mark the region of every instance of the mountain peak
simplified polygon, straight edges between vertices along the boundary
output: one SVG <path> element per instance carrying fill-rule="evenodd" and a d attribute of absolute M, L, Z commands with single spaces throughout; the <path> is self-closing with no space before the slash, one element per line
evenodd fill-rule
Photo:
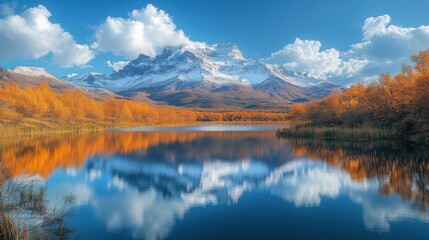
<path fill-rule="evenodd" d="M 213 45 L 219 55 L 225 55 L 230 57 L 236 60 L 245 60 L 242 53 L 239 49 L 237 45 L 231 42 L 225 42 L 216 44 Z"/>
<path fill-rule="evenodd" d="M 265 106 L 271 107 L 289 103 L 299 99 L 311 99 L 325 94 L 335 89 L 335 85 L 326 85 L 326 81 L 294 73 L 279 65 L 269 64 L 262 61 L 244 58 L 240 50 L 234 43 L 226 42 L 211 45 L 199 42 L 179 47 L 165 47 L 160 55 L 150 57 L 142 54 L 130 62 L 122 69 L 107 76 L 96 73 L 89 73 L 74 77 L 66 80 L 73 85 L 93 89 L 106 89 L 116 93 L 131 96 L 136 93 L 144 92 L 149 95 L 151 100 L 164 102 L 175 105 L 185 106 L 200 106 L 204 107 L 217 106 L 222 102 L 234 101 L 227 104 L 255 108 Z M 266 103 L 251 104 L 247 102 L 257 102 L 260 100 Z M 204 98 L 209 95 L 209 100 Z"/>
<path fill-rule="evenodd" d="M 56 78 L 56 77 L 48 72 L 43 68 L 38 67 L 20 66 L 16 66 L 9 70 L 12 72 L 23 75 L 37 77 L 43 77 Z"/>
<path fill-rule="evenodd" d="M 282 80 L 299 87 L 308 87 L 320 85 L 320 80 L 309 77 L 297 75 L 290 71 L 279 65 L 263 63 L 257 60 L 245 59 L 236 44 L 229 42 L 224 42 L 210 45 L 205 43 L 194 42 L 195 43 L 179 47 L 169 46 L 164 48 L 161 54 L 151 57 L 141 54 L 122 69 L 108 76 L 95 73 L 90 74 L 99 80 L 104 79 L 108 81 L 113 80 L 118 87 L 125 87 L 129 89 L 164 85 L 170 88 L 179 84 L 182 89 L 184 84 L 192 84 L 192 86 L 203 81 L 217 86 L 225 84 L 229 85 L 234 84 L 254 86 L 274 77 Z M 85 74 L 80 77 L 73 78 L 76 79 L 87 80 L 89 75 Z"/>
<path fill-rule="evenodd" d="M 172 54 L 182 48 L 180 47 L 166 46 L 165 48 L 164 46 L 162 53 L 160 55 L 168 56 L 172 55 Z"/>

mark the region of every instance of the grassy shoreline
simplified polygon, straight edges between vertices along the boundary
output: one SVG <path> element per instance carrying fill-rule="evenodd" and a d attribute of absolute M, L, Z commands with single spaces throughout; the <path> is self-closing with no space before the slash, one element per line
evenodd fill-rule
<path fill-rule="evenodd" d="M 399 132 L 387 129 L 383 129 L 367 127 L 348 128 L 346 127 L 292 127 L 288 128 L 279 129 L 276 134 L 278 137 L 291 138 L 321 138 L 325 139 L 346 140 L 372 141 L 379 140 L 401 141 L 406 139 Z"/>
<path fill-rule="evenodd" d="M 19 126 L 0 126 L 0 138 L 12 137 L 18 137 L 37 136 L 47 134 L 61 134 L 79 132 L 90 132 L 101 131 L 105 128 L 101 127 L 90 126 L 80 127 L 67 127 L 61 126 L 63 127 L 47 128 L 35 128 Z"/>
<path fill-rule="evenodd" d="M 0 124 L 0 138 L 11 137 L 17 137 L 38 136 L 48 134 L 62 134 L 73 133 L 92 132 L 103 131 L 107 129 L 125 128 L 132 127 L 158 127 L 181 126 L 196 126 L 204 124 L 205 125 L 279 125 L 279 127 L 287 125 L 287 122 L 277 122 L 257 121 L 253 122 L 243 121 L 239 121 L 235 122 L 231 121 L 202 122 L 201 122 L 190 123 L 160 124 L 152 124 L 148 125 L 138 124 L 125 124 L 113 125 L 105 124 L 97 125 L 93 124 L 73 125 L 58 125 L 54 124 L 36 125 L 22 125 Z"/>

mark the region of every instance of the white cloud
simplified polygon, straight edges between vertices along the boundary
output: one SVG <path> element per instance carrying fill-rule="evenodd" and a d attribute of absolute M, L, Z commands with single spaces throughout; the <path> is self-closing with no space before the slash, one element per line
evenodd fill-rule
<path fill-rule="evenodd" d="M 366 180 L 367 187 L 362 188 L 357 185 L 347 188 L 347 193 L 352 201 L 362 206 L 363 212 L 362 214 L 363 222 L 367 230 L 381 232 L 389 232 L 392 224 L 396 222 L 400 222 L 406 219 L 410 219 L 425 223 L 429 223 L 429 213 L 418 211 L 414 201 L 405 200 L 397 195 L 395 194 L 388 197 L 381 195 L 379 190 L 380 184 L 377 180 Z"/>
<path fill-rule="evenodd" d="M 272 54 L 266 61 L 280 64 L 292 70 L 305 72 L 313 76 L 321 78 L 326 78 L 341 84 L 346 85 L 362 81 L 367 82 L 377 79 L 379 74 L 388 72 L 393 73 L 400 72 L 402 64 L 408 64 L 410 55 L 418 53 L 418 51 L 429 49 L 429 25 L 417 27 L 404 27 L 391 24 L 391 17 L 387 15 L 375 17 L 370 17 L 366 19 L 362 28 L 362 40 L 358 43 L 352 44 L 348 51 L 342 52 L 335 49 L 321 50 L 322 44 L 318 41 L 297 39 L 294 43 L 288 44 L 281 50 Z"/>
<path fill-rule="evenodd" d="M 351 59 L 347 61 L 343 60 L 339 51 L 333 48 L 321 51 L 322 44 L 318 41 L 310 40 L 302 40 L 297 38 L 294 43 L 288 44 L 281 50 L 272 54 L 270 58 L 266 59 L 269 62 L 281 64 L 294 71 L 301 72 L 305 72 L 316 78 L 331 78 L 332 76 L 345 75 L 350 75 L 360 70 L 367 62 L 364 60 Z"/>
<path fill-rule="evenodd" d="M 96 41 L 91 45 L 96 49 L 107 52 L 111 52 L 116 55 L 123 56 L 129 59 L 135 58 L 140 54 L 144 54 L 153 57 L 158 53 L 166 46 L 179 46 L 192 43 L 182 30 L 177 29 L 171 17 L 163 10 L 158 9 L 149 3 L 146 7 L 139 10 L 134 10 L 130 13 L 128 18 L 113 17 L 109 16 L 101 25 L 97 26 L 95 34 Z"/>
<path fill-rule="evenodd" d="M 243 193 L 262 190 L 273 194 L 298 207 L 322 207 L 327 198 L 335 199 L 347 197 L 362 208 L 362 219 L 367 231 L 389 231 L 392 223 L 400 222 L 404 220 L 429 223 L 429 213 L 417 211 L 415 202 L 403 199 L 394 193 L 389 197 L 380 194 L 380 179 L 366 179 L 362 181 L 354 181 L 349 174 L 322 161 L 309 161 L 304 158 L 291 160 L 279 166 L 270 166 L 264 161 L 204 161 L 200 163 L 183 163 L 178 166 L 176 162 L 140 161 L 119 157 L 114 157 L 107 161 L 103 158 L 93 158 L 73 176 L 51 180 L 51 184 L 48 188 L 53 199 L 59 203 L 63 196 L 72 193 L 76 195 L 76 207 L 88 206 L 98 219 L 111 231 L 131 232 L 133 238 L 160 239 L 167 237 L 177 221 L 183 218 L 191 208 L 222 204 L 226 200 L 225 193 L 234 203 L 238 202 Z M 87 172 L 97 172 L 110 178 L 100 178 L 98 182 L 81 180 L 91 174 Z M 165 191 L 170 190 L 172 194 L 166 197 Z M 108 193 L 100 186 L 107 186 Z M 168 179 L 168 181 L 159 181 L 159 179 Z M 179 186 L 188 185 L 186 189 Z"/>
<path fill-rule="evenodd" d="M 425 50 L 429 48 L 429 25 L 415 28 L 411 27 L 403 27 L 390 24 L 391 18 L 387 15 L 383 15 L 383 16 L 367 18 L 363 27 L 363 34 L 364 36 L 362 42 L 352 45 L 351 49 L 348 54 L 352 56 L 359 56 L 366 57 L 374 61 L 396 62 L 398 60 L 408 59 L 412 53 L 414 54 L 421 50 Z"/>
<path fill-rule="evenodd" d="M 123 61 L 113 62 L 113 63 L 109 60 L 105 63 L 115 71 L 117 72 L 125 67 L 130 61 Z"/>
<path fill-rule="evenodd" d="M 132 231 L 133 238 L 138 239 L 142 238 L 151 240 L 162 239 L 168 236 L 171 229 L 178 220 L 182 219 L 186 212 L 191 208 L 199 206 L 204 206 L 209 204 L 206 199 L 200 197 L 176 198 L 164 198 L 161 193 L 153 189 L 150 189 L 144 192 L 139 192 L 133 189 L 125 188 L 123 192 L 119 192 L 105 196 L 94 196 L 90 203 L 94 210 L 98 218 L 105 222 L 107 229 L 111 231 L 118 230 L 132 226 Z"/>
<path fill-rule="evenodd" d="M 52 62 L 63 67 L 82 66 L 86 65 L 90 60 L 94 58 L 94 55 L 87 45 L 81 45 L 76 43 L 70 33 L 64 31 L 59 24 L 52 23 L 48 18 L 52 15 L 47 8 L 42 5 L 37 6 L 26 10 L 19 15 L 11 15 L 4 18 L 0 19 L 0 59 L 7 60 L 18 58 L 33 58 L 37 59 L 52 54 Z"/>
<path fill-rule="evenodd" d="M 287 163 L 275 169 L 271 170 L 270 174 L 266 179 L 265 185 L 274 194 L 283 198 L 285 201 L 294 203 L 296 207 L 313 207 L 322 205 L 323 198 L 338 198 L 340 195 L 347 196 L 354 202 L 362 206 L 363 211 L 362 216 L 363 222 L 367 230 L 374 231 L 388 232 L 392 223 L 401 221 L 404 219 L 411 219 L 427 223 L 429 220 L 429 215 L 418 211 L 417 212 L 413 201 L 405 201 L 395 194 L 388 198 L 379 192 L 380 184 L 377 180 L 366 179 L 363 181 L 354 181 L 349 174 L 339 169 L 332 168 L 325 163 L 313 161 L 300 161 L 296 160 Z"/>
<path fill-rule="evenodd" d="M 341 187 L 344 183 L 344 179 L 347 179 L 346 176 L 324 165 L 317 163 L 307 163 L 303 161 L 292 161 L 272 171 L 265 184 L 270 188 L 272 193 L 281 197 L 288 202 L 293 202 L 296 207 L 306 206 L 307 207 L 320 205 L 322 197 L 326 197 L 335 198 L 339 196 Z"/>
<path fill-rule="evenodd" d="M 390 23 L 391 19 L 389 15 L 382 15 L 384 16 L 374 17 L 370 17 L 366 19 L 364 23 L 363 30 L 364 40 L 370 40 L 373 36 L 382 35 L 386 33 L 386 28 L 385 30 L 386 25 Z"/>
<path fill-rule="evenodd" d="M 90 169 L 88 172 L 88 178 L 91 182 L 92 181 L 99 179 L 101 177 L 102 173 L 100 170 L 94 169 Z"/>
<path fill-rule="evenodd" d="M 70 78 L 80 75 L 76 73 L 70 73 L 72 74 L 68 74 L 67 73 L 66 78 Z"/>

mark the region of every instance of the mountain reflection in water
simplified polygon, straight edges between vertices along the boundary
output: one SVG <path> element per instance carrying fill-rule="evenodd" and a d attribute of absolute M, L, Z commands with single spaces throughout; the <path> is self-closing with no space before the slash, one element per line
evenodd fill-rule
<path fill-rule="evenodd" d="M 3 141 L 0 146 L 0 156 L 3 166 L 11 170 L 14 176 L 37 174 L 46 181 L 50 193 L 57 196 L 68 193 L 77 193 L 76 228 L 86 229 L 83 223 L 87 217 L 103 224 L 106 232 L 120 232 L 133 238 L 157 239 L 169 237 L 174 225 L 185 218 L 186 213 L 197 207 L 224 205 L 231 207 L 239 203 L 244 193 L 265 192 L 282 199 L 298 208 L 323 207 L 324 199 L 334 199 L 345 197 L 362 208 L 362 220 L 367 231 L 389 232 L 392 223 L 409 219 L 429 224 L 429 214 L 427 210 L 429 202 L 429 162 L 427 150 L 408 146 L 384 143 L 352 142 L 332 142 L 320 140 L 293 140 L 277 139 L 273 131 L 223 132 L 164 132 L 105 131 L 105 132 L 63 135 L 48 137 Z M 91 209 L 90 213 L 79 215 L 79 208 Z M 92 233 L 101 238 L 105 235 Z M 92 230 L 85 229 L 87 234 Z"/>

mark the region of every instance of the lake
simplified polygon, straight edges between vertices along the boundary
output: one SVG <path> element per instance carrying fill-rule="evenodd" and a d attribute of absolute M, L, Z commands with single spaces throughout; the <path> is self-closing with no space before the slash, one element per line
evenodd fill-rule
<path fill-rule="evenodd" d="M 76 196 L 74 214 L 66 221 L 79 239 L 317 239 L 429 239 L 429 155 L 427 149 L 383 142 L 340 142 L 314 139 L 300 140 L 277 139 L 275 133 L 277 126 L 215 126 L 113 129 L 102 132 L 65 134 L 46 137 L 15 139 L 3 139 L 0 145 L 0 156 L 4 164 L 10 168 L 12 176 L 34 175 L 46 185 L 48 194 L 52 202 L 70 193 Z"/>

